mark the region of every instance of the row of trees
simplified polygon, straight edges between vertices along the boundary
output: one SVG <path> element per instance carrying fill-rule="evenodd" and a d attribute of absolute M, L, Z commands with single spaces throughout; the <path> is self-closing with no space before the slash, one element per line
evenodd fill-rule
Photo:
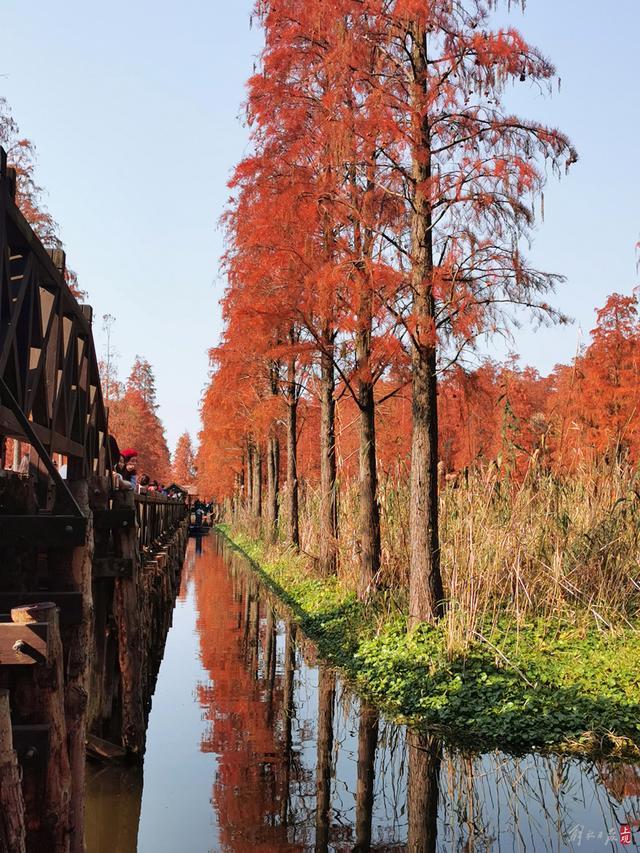
<path fill-rule="evenodd" d="M 438 384 L 468 347 L 508 325 L 508 307 L 525 308 L 539 320 L 563 320 L 546 301 L 559 277 L 533 268 L 523 253 L 548 170 L 562 171 L 576 160 L 575 150 L 560 131 L 509 114 L 501 107 L 505 88 L 515 80 L 546 88 L 554 78 L 555 68 L 514 29 L 491 28 L 491 0 L 326 0 L 259 0 L 254 11 L 266 34 L 260 67 L 248 84 L 247 116 L 252 129 L 253 152 L 236 167 L 225 224 L 228 242 L 224 265 L 229 284 L 222 304 L 226 326 L 222 342 L 212 353 L 213 377 L 204 400 L 200 473 L 206 483 L 228 490 L 239 487 L 243 475 L 255 515 L 262 513 L 262 480 L 266 480 L 266 515 L 272 536 L 277 526 L 281 431 L 286 434 L 287 536 L 297 545 L 300 413 L 319 410 L 314 434 L 320 492 L 320 571 L 336 572 L 337 508 L 336 403 L 351 407 L 358 434 L 360 568 L 358 590 L 364 598 L 376 583 L 381 557 L 378 497 L 379 413 L 394 397 L 410 396 L 410 446 L 407 450 L 410 488 L 410 621 L 437 619 L 444 610 L 438 527 Z"/>
<path fill-rule="evenodd" d="M 506 470 L 522 475 L 534 458 L 542 467 L 564 475 L 603 457 L 616 461 L 628 460 L 637 463 L 640 459 L 640 415 L 638 391 L 640 380 L 640 328 L 638 295 L 612 294 L 597 312 L 597 322 L 590 339 L 569 365 L 558 365 L 548 377 L 542 377 L 532 368 L 520 368 L 515 359 L 504 365 L 486 362 L 474 371 L 455 370 L 444 381 L 440 400 L 442 413 L 440 438 L 441 456 L 447 471 L 459 471 L 485 460 L 498 460 Z"/>
<path fill-rule="evenodd" d="M 640 409 L 637 389 L 640 385 L 640 327 L 638 294 L 612 294 L 597 312 L 597 321 L 589 342 L 569 365 L 559 364 L 546 378 L 532 367 L 522 367 L 515 356 L 502 365 L 487 359 L 471 370 L 455 364 L 441 378 L 438 392 L 440 473 L 451 477 L 472 467 L 491 461 L 506 475 L 523 477 L 532 461 L 542 468 L 560 474 L 569 474 L 604 456 L 614 461 L 640 462 Z M 203 402 L 202 446 L 199 451 L 200 481 L 205 489 L 222 497 L 232 495 L 240 485 L 252 481 L 247 468 L 251 435 L 266 447 L 274 413 L 273 404 L 249 393 L 242 406 L 234 411 L 224 405 L 228 395 L 226 374 L 216 370 Z M 405 476 L 410 460 L 412 416 L 410 387 L 390 380 L 380 382 L 376 399 L 377 471 L 399 480 Z M 320 477 L 317 437 L 320 429 L 321 409 L 318 397 L 305 393 L 296 406 L 297 425 L 296 458 L 298 480 L 316 484 Z M 335 410 L 337 467 L 343 480 L 358 477 L 359 449 L 358 408 L 338 384 Z M 284 399 L 275 410 L 277 436 L 282 438 L 287 413 Z"/>

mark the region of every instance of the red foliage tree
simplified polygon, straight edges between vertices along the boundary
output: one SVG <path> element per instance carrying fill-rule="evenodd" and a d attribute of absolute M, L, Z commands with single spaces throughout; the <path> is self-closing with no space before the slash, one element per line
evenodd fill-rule
<path fill-rule="evenodd" d="M 176 447 L 172 462 L 171 477 L 178 485 L 189 485 L 193 483 L 196 478 L 195 455 L 190 435 L 186 430 L 179 438 Z"/>
<path fill-rule="evenodd" d="M 36 161 L 36 149 L 32 141 L 21 136 L 18 124 L 13 117 L 6 99 L 0 96 L 0 145 L 6 150 L 8 162 L 16 171 L 16 203 L 25 218 L 45 246 L 50 249 L 58 249 L 63 247 L 59 234 L 59 227 L 44 203 L 44 190 L 36 181 L 35 175 Z M 68 285 L 76 298 L 81 299 L 86 295 L 79 287 L 76 272 L 66 268 L 65 277 Z"/>
<path fill-rule="evenodd" d="M 155 382 L 152 368 L 148 361 L 137 356 L 126 384 L 124 393 L 119 399 L 110 401 L 110 430 L 115 437 L 121 449 L 132 447 L 138 451 L 138 474 L 146 473 L 153 479 L 166 483 L 171 475 L 170 456 L 162 423 L 157 413 Z"/>
<path fill-rule="evenodd" d="M 626 296 L 615 293 L 609 296 L 604 307 L 597 311 L 597 324 L 591 333 L 592 341 L 571 366 L 561 366 L 556 369 L 554 392 L 549 405 L 555 424 L 555 457 L 560 468 L 573 468 L 582 460 L 607 453 L 618 459 L 628 457 L 637 461 L 640 456 L 640 410 L 638 392 L 640 380 L 640 324 L 637 294 Z"/>

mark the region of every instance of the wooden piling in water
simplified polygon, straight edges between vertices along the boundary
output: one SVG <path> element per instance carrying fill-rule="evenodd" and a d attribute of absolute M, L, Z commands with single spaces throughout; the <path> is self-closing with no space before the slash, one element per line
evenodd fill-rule
<path fill-rule="evenodd" d="M 0 850 L 10 853 L 25 853 L 26 836 L 24 818 L 24 805 L 18 761 L 13 745 L 9 698 L 9 691 L 3 688 L 0 692 Z"/>
<path fill-rule="evenodd" d="M 50 601 L 11 609 L 12 623 L 23 625 L 47 625 L 47 660 L 28 668 L 27 672 L 17 676 L 12 690 L 18 715 L 26 723 L 48 725 L 48 755 L 41 798 L 30 796 L 24 797 L 28 829 L 38 841 L 35 845 L 29 845 L 31 850 L 63 852 L 69 851 L 72 828 L 71 813 L 71 796 L 72 784 L 67 739 L 63 648 L 60 633 L 57 606 Z"/>
<path fill-rule="evenodd" d="M 69 480 L 69 488 L 87 521 L 84 543 L 51 555 L 49 563 L 50 582 L 54 582 L 57 587 L 71 589 L 79 594 L 81 603 L 80 618 L 63 629 L 62 638 L 65 654 L 65 706 L 69 759 L 71 771 L 71 815 L 72 831 L 71 850 L 75 853 L 84 852 L 84 802 L 88 698 L 91 687 L 91 675 L 95 651 L 93 624 L 92 569 L 94 546 L 93 526 L 89 492 L 95 487 L 86 479 Z"/>
<path fill-rule="evenodd" d="M 188 520 L 185 509 L 160 499 L 138 502 L 131 491 L 110 496 L 106 479 L 68 481 L 86 524 L 73 533 L 70 544 L 53 529 L 51 542 L 44 548 L 18 538 L 14 565 L 25 570 L 13 571 L 14 563 L 3 565 L 5 621 L 0 623 L 0 685 L 11 690 L 11 720 L 6 697 L 0 710 L 6 718 L 0 743 L 0 805 L 3 811 L 0 827 L 0 850 L 21 850 L 19 824 L 23 825 L 27 853 L 82 853 L 84 849 L 84 797 L 87 734 L 113 747 L 109 752 L 139 757 L 144 753 L 148 713 L 177 591 L 187 538 Z M 11 721 L 22 742 L 17 761 L 6 732 L 11 732 Z M 51 588 L 52 601 L 46 600 L 48 593 L 33 593 L 34 577 Z"/>
<path fill-rule="evenodd" d="M 129 525 L 118 530 L 114 535 L 117 556 L 131 560 L 132 569 L 131 576 L 116 578 L 113 610 L 118 636 L 118 656 L 121 680 L 122 744 L 134 755 L 142 755 L 144 751 L 145 717 L 143 699 L 143 657 L 140 652 L 144 645 L 144 638 L 141 627 L 139 554 L 135 526 Z M 118 492 L 114 499 L 114 508 L 134 508 L 134 492 Z"/>

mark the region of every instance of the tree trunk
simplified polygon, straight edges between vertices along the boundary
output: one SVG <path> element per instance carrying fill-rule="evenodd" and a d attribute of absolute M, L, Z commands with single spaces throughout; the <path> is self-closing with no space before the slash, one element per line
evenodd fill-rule
<path fill-rule="evenodd" d="M 274 430 L 270 436 L 268 443 L 267 466 L 268 524 L 268 534 L 270 542 L 276 542 L 278 533 L 279 495 L 279 481 L 280 447 L 279 439 L 274 426 Z"/>
<path fill-rule="evenodd" d="M 261 519 L 262 515 L 262 453 L 260 445 L 256 444 L 253 448 L 252 459 L 253 464 L 252 481 L 252 515 L 257 520 Z"/>
<path fill-rule="evenodd" d="M 289 543 L 298 549 L 300 545 L 299 532 L 299 488 L 297 472 L 297 413 L 299 396 L 296 385 L 295 376 L 296 367 L 295 361 L 291 361 L 288 366 L 287 413 L 287 480 L 288 498 L 287 509 L 288 513 L 287 526 L 287 534 Z"/>
<path fill-rule="evenodd" d="M 434 737 L 409 731 L 407 735 L 408 755 L 408 790 L 407 794 L 408 828 L 407 849 L 408 853 L 435 853 L 437 846 L 437 824 L 439 797 L 439 783 L 442 749 L 441 743 Z"/>
<path fill-rule="evenodd" d="M 335 574 L 337 566 L 337 506 L 335 428 L 335 403 L 334 396 L 335 382 L 333 361 L 329 352 L 322 352 L 321 358 L 320 404 L 321 410 L 320 451 L 321 483 L 319 537 L 320 543 L 320 554 L 319 569 L 321 574 L 325 576 Z M 325 335 L 325 349 L 332 346 L 328 335 Z"/>
<path fill-rule="evenodd" d="M 234 491 L 232 501 L 232 515 L 234 522 L 237 521 L 241 504 L 242 494 L 242 474 L 237 472 L 234 476 Z"/>
<path fill-rule="evenodd" d="M 414 104 L 414 109 L 423 118 L 416 120 L 419 143 L 415 147 L 413 167 L 415 186 L 411 227 L 413 311 L 414 323 L 411 352 L 413 404 L 412 411 L 413 424 L 410 487 L 410 570 L 409 629 L 421 621 L 434 621 L 444 614 L 444 600 L 440 564 L 440 551 L 438 521 L 438 432 L 436 354 L 435 303 L 433 288 L 434 271 L 431 203 L 429 199 L 429 184 L 431 176 L 430 133 L 427 109 L 417 109 L 422 104 Z M 426 39 L 423 27 L 414 24 L 411 32 L 412 40 L 411 53 L 416 83 L 426 95 L 427 74 Z"/>
<path fill-rule="evenodd" d="M 253 472 L 254 464 L 253 460 L 254 448 L 251 439 L 247 439 L 246 469 L 246 484 L 245 507 L 248 512 L 251 513 L 253 505 Z"/>
<path fill-rule="evenodd" d="M 380 516 L 377 495 L 376 448 L 375 425 L 375 407 L 373 387 L 370 382 L 360 382 L 359 394 L 360 414 L 359 470 L 360 552 L 360 570 L 358 582 L 358 596 L 362 601 L 368 597 L 380 568 L 381 541 L 380 536 Z"/>

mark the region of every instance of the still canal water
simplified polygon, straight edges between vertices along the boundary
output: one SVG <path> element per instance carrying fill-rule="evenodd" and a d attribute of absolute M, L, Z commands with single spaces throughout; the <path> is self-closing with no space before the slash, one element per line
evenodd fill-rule
<path fill-rule="evenodd" d="M 238 557 L 213 535 L 200 544 L 190 543 L 178 600 L 153 702 L 144 769 L 90 766 L 87 800 L 87 840 L 89 853 L 205 853 L 209 851 L 479 851 L 596 851 L 632 849 L 640 837 L 640 767 L 532 754 L 516 758 L 498 752 L 467 756 L 387 722 L 354 695 L 336 675 L 318 661 L 312 645 L 287 621 L 285 614 Z"/>

